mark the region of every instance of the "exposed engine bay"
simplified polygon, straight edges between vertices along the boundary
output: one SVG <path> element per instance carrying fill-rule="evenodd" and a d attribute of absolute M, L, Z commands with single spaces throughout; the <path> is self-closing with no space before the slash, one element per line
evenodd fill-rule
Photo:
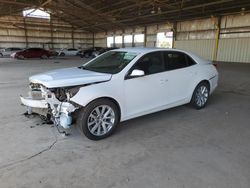
<path fill-rule="evenodd" d="M 81 86 L 66 87 L 56 88 L 47 88 L 41 84 L 34 83 L 30 83 L 30 90 L 27 98 L 25 98 L 21 96 L 21 100 L 24 105 L 27 106 L 27 113 L 30 114 L 35 113 L 44 116 L 48 120 L 49 120 L 53 121 L 55 125 L 59 125 L 63 127 L 65 129 L 69 128 L 72 123 L 72 115 L 80 106 L 69 100 L 79 91 L 79 90 Z"/>

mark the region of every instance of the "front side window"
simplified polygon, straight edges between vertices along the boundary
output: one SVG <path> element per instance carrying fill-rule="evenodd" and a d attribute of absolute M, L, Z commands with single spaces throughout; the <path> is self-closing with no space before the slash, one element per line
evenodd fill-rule
<path fill-rule="evenodd" d="M 165 71 L 164 61 L 163 63 L 162 58 L 162 53 L 160 52 L 152 52 L 150 53 L 145 55 L 137 61 L 133 67 L 132 68 L 130 72 L 131 72 L 136 69 L 144 71 L 145 75 L 148 75 L 157 73 Z"/>
<path fill-rule="evenodd" d="M 97 72 L 106 73 L 115 74 L 119 72 L 134 59 L 137 55 L 136 53 L 132 52 L 114 51 L 110 51 L 98 57 L 97 58 L 82 66 L 81 68 Z"/>
<path fill-rule="evenodd" d="M 77 49 L 71 48 L 69 48 L 68 51 L 77 51 Z"/>

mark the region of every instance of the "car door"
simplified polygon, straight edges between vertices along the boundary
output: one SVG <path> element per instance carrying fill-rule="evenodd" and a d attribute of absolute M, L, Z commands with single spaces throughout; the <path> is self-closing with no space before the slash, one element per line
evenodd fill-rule
<path fill-rule="evenodd" d="M 71 48 L 67 50 L 67 54 L 71 56 L 77 55 L 76 54 L 77 50 L 72 48 Z"/>
<path fill-rule="evenodd" d="M 40 53 L 40 49 L 36 48 L 33 48 L 31 52 L 31 58 L 36 58 L 40 57 L 41 51 Z"/>
<path fill-rule="evenodd" d="M 36 48 L 31 48 L 27 50 L 26 57 L 29 58 L 34 58 L 38 57 L 38 52 Z"/>
<path fill-rule="evenodd" d="M 6 48 L 5 50 L 5 54 L 3 55 L 9 56 L 12 52 L 12 48 Z"/>
<path fill-rule="evenodd" d="M 27 49 L 23 51 L 22 55 L 26 58 L 31 58 L 32 56 L 32 49 L 30 48 L 31 49 Z"/>
<path fill-rule="evenodd" d="M 72 49 L 66 49 L 66 55 L 71 56 L 72 54 Z"/>
<path fill-rule="evenodd" d="M 126 76 L 124 82 L 124 88 L 126 104 L 127 116 L 130 117 L 134 117 L 145 114 L 160 107 L 164 106 L 167 102 L 167 93 L 166 91 L 167 83 L 165 79 L 166 74 L 163 60 L 163 56 L 162 52 L 152 52 L 145 55 L 138 60 L 129 71 Z M 140 77 L 129 77 L 134 70 L 140 70 L 144 71 L 145 75 Z"/>
<path fill-rule="evenodd" d="M 37 58 L 39 58 L 43 55 L 44 51 L 43 49 L 37 48 L 35 51 L 36 55 L 34 56 Z"/>
<path fill-rule="evenodd" d="M 169 92 L 168 99 L 170 103 L 174 103 L 183 101 L 184 100 L 189 96 L 191 91 L 189 91 L 193 88 L 193 84 L 195 79 L 197 75 L 197 70 L 195 61 L 185 53 L 176 51 L 165 51 L 164 54 L 164 62 L 165 62 L 168 75 L 168 88 Z"/>

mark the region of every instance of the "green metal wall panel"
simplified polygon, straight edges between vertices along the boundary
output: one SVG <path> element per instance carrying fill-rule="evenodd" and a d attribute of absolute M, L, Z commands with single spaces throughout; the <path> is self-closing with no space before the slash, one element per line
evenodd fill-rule
<path fill-rule="evenodd" d="M 250 38 L 236 38 L 234 39 L 220 39 L 219 43 L 218 56 L 217 60 L 219 61 L 238 62 L 250 63 Z"/>
<path fill-rule="evenodd" d="M 211 39 L 207 40 L 187 40 L 175 41 L 175 48 L 180 49 L 187 51 L 193 52 L 194 53 L 206 59 L 212 60 L 213 56 L 213 51 L 215 44 L 215 40 Z"/>

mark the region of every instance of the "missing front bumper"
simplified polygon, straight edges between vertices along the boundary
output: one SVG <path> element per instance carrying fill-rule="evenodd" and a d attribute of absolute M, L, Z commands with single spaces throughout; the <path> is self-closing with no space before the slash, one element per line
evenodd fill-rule
<path fill-rule="evenodd" d="M 31 97 L 24 97 L 20 96 L 21 102 L 23 105 L 27 107 L 27 110 L 28 114 L 36 113 L 37 114 L 44 116 L 51 117 L 53 122 L 57 125 L 59 125 L 66 129 L 71 127 L 72 122 L 72 118 L 71 114 L 78 108 L 74 106 L 74 105 L 68 102 L 60 102 L 56 100 L 50 99 L 48 101 L 44 99 L 39 99 L 41 100 L 34 99 Z"/>

